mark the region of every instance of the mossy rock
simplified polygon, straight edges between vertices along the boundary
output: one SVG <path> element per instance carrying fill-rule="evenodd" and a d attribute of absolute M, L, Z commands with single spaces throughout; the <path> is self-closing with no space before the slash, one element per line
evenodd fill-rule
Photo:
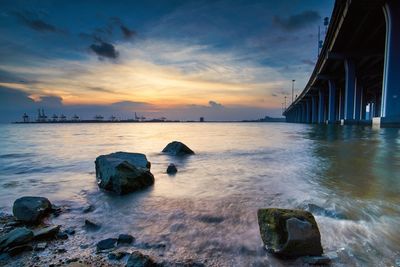
<path fill-rule="evenodd" d="M 309 212 L 301 210 L 282 209 L 274 208 L 270 208 L 266 209 L 258 209 L 258 221 L 262 240 L 268 251 L 282 257 L 293 258 L 303 256 L 320 256 L 323 252 L 319 229 L 313 215 Z"/>

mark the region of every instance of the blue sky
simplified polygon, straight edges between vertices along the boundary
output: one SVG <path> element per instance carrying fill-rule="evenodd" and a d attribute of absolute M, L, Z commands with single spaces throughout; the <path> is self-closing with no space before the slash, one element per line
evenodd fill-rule
<path fill-rule="evenodd" d="M 0 121 L 12 121 L 18 119 L 24 111 L 34 116 L 36 108 L 44 107 L 48 114 L 63 113 L 70 116 L 77 113 L 83 118 L 90 118 L 96 114 L 129 118 L 136 112 L 148 117 L 190 120 L 203 116 L 210 120 L 238 120 L 280 115 L 282 99 L 291 92 L 291 80 L 296 78 L 296 88 L 299 92 L 307 82 L 317 55 L 317 40 L 318 26 L 322 27 L 323 17 L 330 16 L 334 1 L 298 0 L 266 1 L 5 1 L 1 0 L 0 27 Z"/>

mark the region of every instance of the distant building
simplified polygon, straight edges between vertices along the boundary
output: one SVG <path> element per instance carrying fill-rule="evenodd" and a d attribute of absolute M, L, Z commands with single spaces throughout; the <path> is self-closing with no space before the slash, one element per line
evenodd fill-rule
<path fill-rule="evenodd" d="M 202 122 L 204 122 L 204 117 L 200 117 L 199 121 Z"/>
<path fill-rule="evenodd" d="M 80 119 L 80 117 L 79 116 L 75 114 L 72 118 L 73 121 L 79 121 Z"/>
<path fill-rule="evenodd" d="M 23 122 L 25 123 L 29 122 L 29 117 L 25 112 L 23 116 L 22 119 L 23 117 Z"/>
<path fill-rule="evenodd" d="M 61 114 L 59 118 L 60 118 L 60 121 L 64 122 L 65 120 L 66 122 L 67 118 L 64 114 Z"/>
<path fill-rule="evenodd" d="M 58 120 L 58 116 L 55 114 L 53 114 L 52 119 L 53 122 L 56 122 Z"/>
<path fill-rule="evenodd" d="M 100 115 L 96 115 L 94 118 L 96 119 L 94 120 L 101 121 L 105 118 L 104 117 Z"/>

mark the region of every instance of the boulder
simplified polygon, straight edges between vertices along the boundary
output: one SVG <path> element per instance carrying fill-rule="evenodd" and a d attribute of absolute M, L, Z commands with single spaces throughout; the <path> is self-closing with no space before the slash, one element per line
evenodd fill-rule
<path fill-rule="evenodd" d="M 130 255 L 127 262 L 126 267 L 155 267 L 159 266 L 152 258 L 147 255 L 145 255 L 138 251 L 135 251 L 130 254 Z"/>
<path fill-rule="evenodd" d="M 174 141 L 170 143 L 162 150 L 162 152 L 175 156 L 180 156 L 191 155 L 195 154 L 191 149 L 184 144 L 180 142 L 176 141 Z"/>
<path fill-rule="evenodd" d="M 135 239 L 132 235 L 126 234 L 120 234 L 118 238 L 118 245 L 123 244 L 130 244 L 134 242 L 135 240 Z"/>
<path fill-rule="evenodd" d="M 34 236 L 32 231 L 24 227 L 20 227 L 22 228 L 17 228 L 4 235 L 0 238 L 0 251 L 8 250 L 14 247 L 20 246 L 32 241 L 33 237 Z"/>
<path fill-rule="evenodd" d="M 34 232 L 34 238 L 35 240 L 39 240 L 55 238 L 59 232 L 60 230 L 60 225 L 52 225 L 54 226 L 49 226 L 38 230 Z"/>
<path fill-rule="evenodd" d="M 149 186 L 154 184 L 154 177 L 150 171 L 150 164 L 144 154 L 134 153 L 117 152 L 114 153 L 97 157 L 95 162 L 96 170 L 96 176 L 99 187 L 105 190 L 114 192 L 121 195 L 135 191 Z"/>
<path fill-rule="evenodd" d="M 13 207 L 13 214 L 17 219 L 26 223 L 38 223 L 44 217 L 49 214 L 52 210 L 52 206 L 50 202 L 47 198 L 41 197 L 26 196 L 18 199 L 14 202 Z"/>
<path fill-rule="evenodd" d="M 176 164 L 171 163 L 167 168 L 166 172 L 169 174 L 174 174 L 178 172 L 176 171 L 178 171 L 176 166 L 174 165 Z"/>
<path fill-rule="evenodd" d="M 96 246 L 98 252 L 99 251 L 108 250 L 114 248 L 116 245 L 117 239 L 113 238 L 107 238 L 109 239 L 100 240 L 102 241 L 98 242 Z"/>
<path fill-rule="evenodd" d="M 268 251 L 280 256 L 290 258 L 294 258 L 302 256 L 320 256 L 323 252 L 320 234 L 317 224 L 313 216 L 310 212 L 299 210 L 268 208 L 270 209 L 262 209 L 258 210 L 258 221 L 262 240 Z"/>
<path fill-rule="evenodd" d="M 101 224 L 94 222 L 91 221 L 87 219 L 86 218 L 84 226 L 87 230 L 92 231 L 96 231 L 100 229 L 101 228 Z"/>

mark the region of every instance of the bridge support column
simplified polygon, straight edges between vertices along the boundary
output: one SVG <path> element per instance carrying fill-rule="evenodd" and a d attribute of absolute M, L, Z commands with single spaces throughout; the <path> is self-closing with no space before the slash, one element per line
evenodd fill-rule
<path fill-rule="evenodd" d="M 305 123 L 306 123 L 306 118 L 307 118 L 306 114 L 307 116 L 306 109 L 306 105 L 303 101 L 302 106 L 302 121 L 300 122 Z"/>
<path fill-rule="evenodd" d="M 320 89 L 319 92 L 319 102 L 318 109 L 319 107 L 318 116 L 318 123 L 322 124 L 325 123 L 325 91 L 322 89 Z"/>
<path fill-rule="evenodd" d="M 328 124 L 334 124 L 337 122 L 336 119 L 336 86 L 334 81 L 333 80 L 329 80 L 328 82 L 329 86 L 329 101 L 328 120 Z"/>
<path fill-rule="evenodd" d="M 362 112 L 361 113 L 362 101 L 362 95 L 363 87 L 360 83 L 358 79 L 356 83 L 355 101 L 354 118 L 357 123 L 362 120 L 361 116 Z"/>
<path fill-rule="evenodd" d="M 396 0 L 386 0 L 384 7 L 384 12 L 386 24 L 386 40 L 384 64 L 383 87 L 382 94 L 381 117 L 381 126 L 393 126 L 400 127 L 400 1 Z"/>
<path fill-rule="evenodd" d="M 308 98 L 306 101 L 306 123 L 311 123 L 310 117 L 310 113 L 311 109 L 310 101 Z"/>
<path fill-rule="evenodd" d="M 317 101 L 317 96 L 315 95 L 313 96 L 312 97 L 312 119 L 311 121 L 313 124 L 318 122 L 318 118 Z"/>
<path fill-rule="evenodd" d="M 345 85 L 344 106 L 344 124 L 354 124 L 354 107 L 355 91 L 356 82 L 355 73 L 355 66 L 354 61 L 350 59 L 346 59 L 344 63 L 345 67 Z"/>

